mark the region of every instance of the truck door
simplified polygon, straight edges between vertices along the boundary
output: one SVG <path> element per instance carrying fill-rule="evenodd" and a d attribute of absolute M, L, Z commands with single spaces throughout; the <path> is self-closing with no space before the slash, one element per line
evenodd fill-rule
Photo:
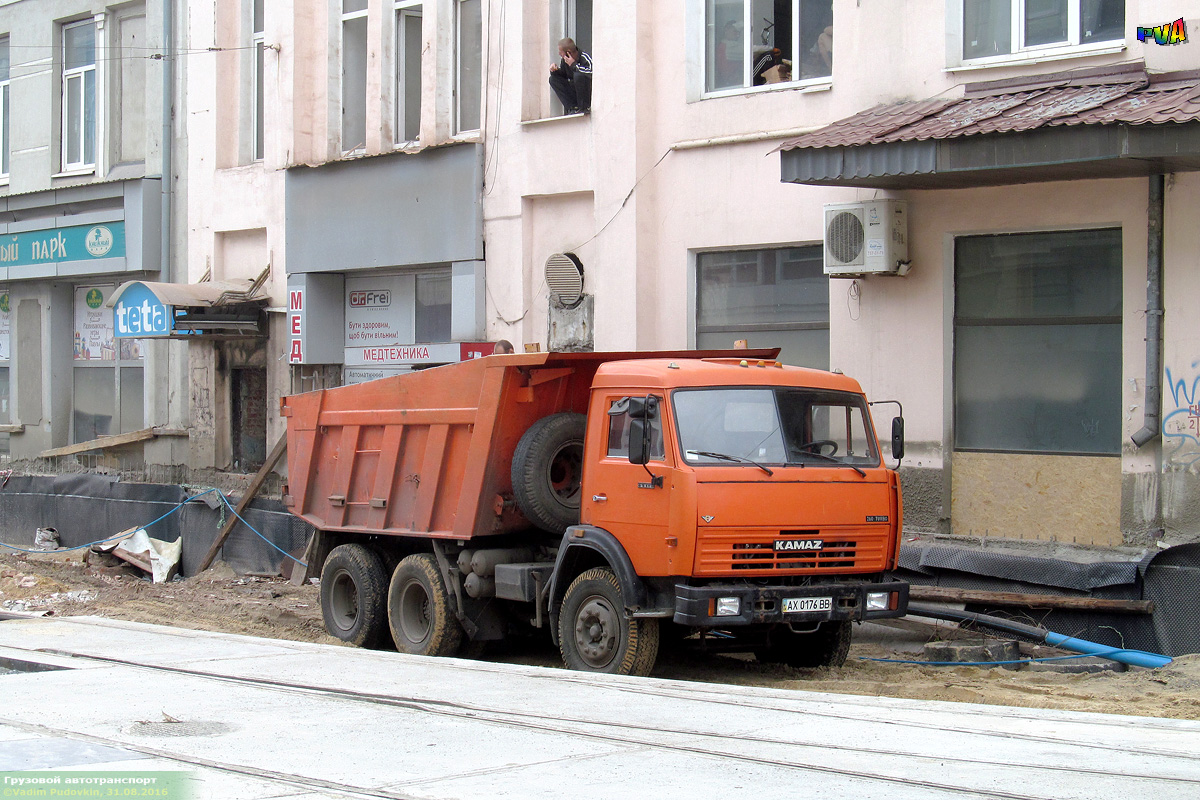
<path fill-rule="evenodd" d="M 582 520 L 608 531 L 621 541 L 640 575 L 668 575 L 667 536 L 671 485 L 670 464 L 665 453 L 661 409 L 648 420 L 651 443 L 649 461 L 646 465 L 629 463 L 629 437 L 631 420 L 624 394 L 603 397 L 597 418 L 601 421 L 597 451 L 601 456 L 586 468 Z M 662 404 L 663 396 L 657 396 L 658 404 Z"/>

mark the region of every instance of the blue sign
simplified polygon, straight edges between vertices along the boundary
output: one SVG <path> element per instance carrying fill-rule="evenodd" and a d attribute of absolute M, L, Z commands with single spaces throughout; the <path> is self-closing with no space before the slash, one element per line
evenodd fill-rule
<path fill-rule="evenodd" d="M 72 261 L 82 261 L 126 257 L 125 222 L 110 222 L 105 224 L 88 225 L 0 235 L 0 268 Z"/>
<path fill-rule="evenodd" d="M 173 307 L 163 304 L 150 289 L 141 283 L 135 283 L 124 290 L 114 308 L 114 336 L 118 338 L 126 337 L 139 338 L 171 335 L 173 327 L 172 323 L 174 312 Z"/>

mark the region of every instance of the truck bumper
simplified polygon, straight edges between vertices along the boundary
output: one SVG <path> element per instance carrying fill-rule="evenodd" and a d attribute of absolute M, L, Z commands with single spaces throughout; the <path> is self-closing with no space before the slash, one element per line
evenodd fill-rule
<path fill-rule="evenodd" d="M 773 623 L 815 624 L 826 621 L 861 620 L 903 617 L 907 612 L 909 583 L 897 580 L 885 580 L 877 583 L 836 583 L 801 586 L 749 586 L 742 584 L 715 584 L 696 586 L 677 584 L 673 622 L 695 627 L 721 627 Z M 786 610 L 789 606 L 800 610 Z"/>

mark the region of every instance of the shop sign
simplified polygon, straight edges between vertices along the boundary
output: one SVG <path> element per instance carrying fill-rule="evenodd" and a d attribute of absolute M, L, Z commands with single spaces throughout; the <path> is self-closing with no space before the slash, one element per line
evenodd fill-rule
<path fill-rule="evenodd" d="M 5 289 L 0 289 L 0 361 L 6 361 L 11 358 L 10 347 L 11 321 L 10 310 L 11 312 L 11 301 L 9 293 Z"/>
<path fill-rule="evenodd" d="M 17 233 L 0 236 L 0 267 L 16 267 L 50 263 L 116 258 L 122 258 L 126 255 L 125 222 L 111 222 L 97 225 L 85 225 Z"/>
<path fill-rule="evenodd" d="M 139 338 L 171 335 L 172 331 L 173 307 L 163 304 L 146 285 L 136 284 L 126 289 L 121 295 L 113 310 L 114 331 L 116 337 L 135 337 Z"/>
<path fill-rule="evenodd" d="M 83 286 L 75 288 L 74 318 L 75 322 L 74 343 L 74 360 L 116 361 L 113 316 L 103 305 L 115 287 L 109 286 Z"/>
<path fill-rule="evenodd" d="M 395 366 L 429 364 L 444 364 L 467 360 L 491 353 L 492 343 L 452 343 L 440 343 L 382 346 L 348 347 L 345 352 L 345 366 Z"/>
<path fill-rule="evenodd" d="M 345 285 L 345 348 L 371 347 L 393 347 L 412 340 L 415 334 L 414 309 L 415 279 L 413 275 L 389 275 L 391 276 L 347 277 Z"/>

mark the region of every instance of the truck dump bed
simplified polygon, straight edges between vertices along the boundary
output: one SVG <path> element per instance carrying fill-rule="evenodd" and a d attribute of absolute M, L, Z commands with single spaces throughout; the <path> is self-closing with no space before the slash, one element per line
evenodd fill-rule
<path fill-rule="evenodd" d="M 600 363 L 627 359 L 721 357 L 774 359 L 776 350 L 600 353 L 544 353 L 491 356 L 359 384 L 283 397 L 280 412 L 287 419 L 289 485 L 283 500 L 290 510 L 320 530 L 466 540 L 529 526 L 511 502 L 511 460 L 521 436 L 536 420 L 561 411 L 586 412 L 592 380 Z"/>

